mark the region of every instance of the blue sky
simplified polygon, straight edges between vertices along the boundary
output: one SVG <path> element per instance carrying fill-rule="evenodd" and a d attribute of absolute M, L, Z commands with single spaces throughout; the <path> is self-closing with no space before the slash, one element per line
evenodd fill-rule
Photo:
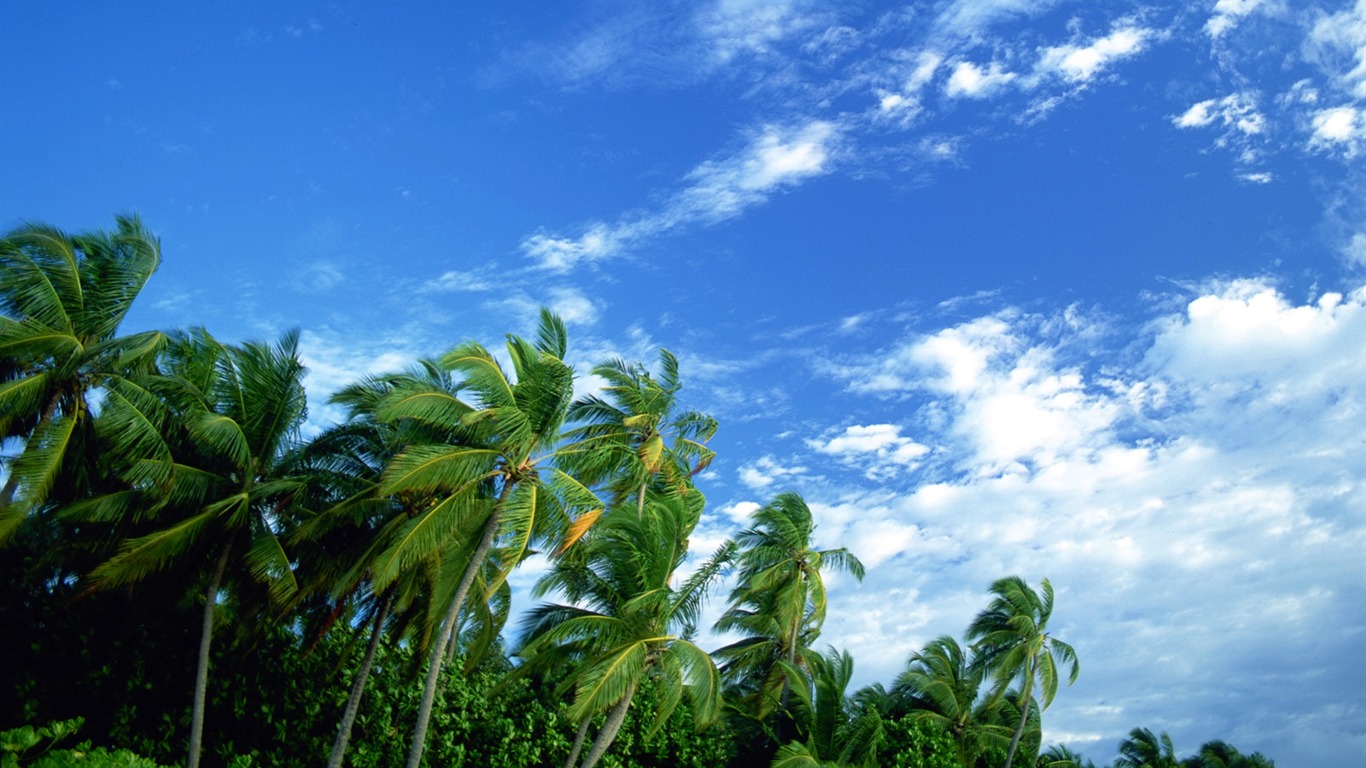
<path fill-rule="evenodd" d="M 847 545 L 871 567 L 863 585 L 835 577 L 825 640 L 855 653 L 860 683 L 889 682 L 911 653 L 939 634 L 961 635 L 994 578 L 1012 573 L 1057 587 L 1056 633 L 1078 647 L 1083 676 L 1047 713 L 1047 736 L 1106 762 L 1131 727 L 1169 731 L 1182 754 L 1215 737 L 1267 753 L 1284 766 L 1346 764 L 1366 754 L 1361 651 L 1366 642 L 1366 141 L 1366 0 L 1209 0 L 1159 3 L 956 0 L 904 4 L 732 0 L 694 3 L 240 3 L 137 10 L 96 3 L 0 5 L 0 227 L 35 219 L 73 230 L 111 226 L 115 213 L 137 211 L 162 238 L 165 262 L 144 293 L 128 329 L 202 324 L 224 339 L 261 338 L 302 327 L 314 431 L 338 416 L 323 399 L 358 375 L 394 369 L 463 341 L 530 329 L 542 303 L 566 317 L 579 372 L 611 354 L 650 361 L 662 345 L 681 357 L 688 403 L 720 418 L 719 458 L 701 482 L 712 509 L 697 536 L 705 552 L 781 489 L 802 491 L 816 512 L 824 546 Z"/>

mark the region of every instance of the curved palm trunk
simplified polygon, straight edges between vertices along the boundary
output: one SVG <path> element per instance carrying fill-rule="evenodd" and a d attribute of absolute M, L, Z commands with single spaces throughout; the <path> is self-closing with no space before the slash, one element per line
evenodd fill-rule
<path fill-rule="evenodd" d="M 447 646 L 451 639 L 460 610 L 480 568 L 490 549 L 500 522 L 502 500 L 501 496 L 485 525 L 481 540 L 473 553 L 444 617 L 440 634 L 432 650 L 422 698 L 420 703 L 411 746 L 406 764 L 407 768 L 419 768 L 423 752 L 436 690 Z M 506 496 L 510 486 L 505 486 L 502 496 Z"/>
<path fill-rule="evenodd" d="M 1010 768 L 1017 750 L 1018 745 L 1022 737 L 1028 718 L 1028 711 L 1033 685 L 1033 661 L 1031 660 L 1026 677 L 1026 684 L 1021 704 L 1021 710 L 1020 721 L 1010 743 L 1004 768 Z"/>
<path fill-rule="evenodd" d="M 591 718 L 587 718 L 579 726 L 568 758 L 565 764 L 565 768 L 574 768 L 587 736 L 587 733 L 591 723 Z"/>
<path fill-rule="evenodd" d="M 206 590 L 203 618 L 192 709 L 192 717 L 187 768 L 198 768 L 202 750 L 202 739 L 212 632 L 216 601 L 234 540 L 230 538 L 223 547 Z"/>
<path fill-rule="evenodd" d="M 590 750 L 579 768 L 591 768 L 600 760 L 612 743 L 624 722 L 631 701 L 636 690 L 636 684 L 632 683 L 623 697 L 609 713 Z"/>
<path fill-rule="evenodd" d="M 329 761 L 328 768 L 338 768 L 342 765 L 352 729 L 357 715 L 367 679 L 382 636 L 382 628 L 391 607 L 391 598 L 385 597 L 380 612 L 374 621 L 369 644 L 361 666 L 356 675 L 342 719 Z"/>

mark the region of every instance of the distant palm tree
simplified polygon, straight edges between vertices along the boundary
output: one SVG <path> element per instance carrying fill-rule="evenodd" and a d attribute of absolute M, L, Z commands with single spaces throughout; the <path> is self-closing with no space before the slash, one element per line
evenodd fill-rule
<path fill-rule="evenodd" d="M 447 392 L 425 389 L 396 391 L 382 403 L 376 414 L 385 421 L 408 420 L 459 436 L 452 442 L 410 445 L 391 461 L 377 492 L 385 496 L 413 494 L 429 496 L 433 501 L 405 523 L 373 565 L 376 586 L 382 588 L 414 566 L 468 545 L 470 551 L 459 582 L 449 600 L 432 648 L 407 765 L 414 768 L 420 764 L 441 667 L 469 590 L 485 572 L 491 556 L 496 559 L 495 573 L 485 581 L 484 593 L 491 595 L 528 553 L 533 541 L 552 541 L 561 549 L 583 534 L 601 512 L 601 504 L 585 485 L 555 466 L 562 428 L 573 391 L 573 372 L 563 361 L 567 350 L 565 327 L 558 317 L 543 308 L 534 342 L 510 334 L 506 348 L 514 370 L 511 378 L 489 351 L 475 341 L 460 345 L 440 358 L 440 367 L 459 375 L 461 392 L 470 394 L 472 405 Z"/>
<path fill-rule="evenodd" d="M 1195 756 L 1182 762 L 1183 768 L 1274 768 L 1274 762 L 1259 753 L 1255 752 L 1250 755 L 1245 755 L 1231 745 L 1220 740 L 1204 743 Z"/>
<path fill-rule="evenodd" d="M 814 522 L 809 508 L 798 493 L 782 493 L 754 514 L 751 526 L 737 536 L 739 577 L 727 610 L 714 627 L 721 632 L 739 631 L 746 637 L 716 651 L 725 680 L 748 694 L 751 713 L 761 721 L 787 706 L 791 689 L 800 670 L 803 651 L 808 650 L 819 635 L 828 608 L 822 572 L 829 566 L 850 573 L 861 580 L 865 572 L 862 563 L 845 548 L 818 550 L 813 547 Z M 780 732 L 779 741 L 787 740 Z"/>
<path fill-rule="evenodd" d="M 1036 768 L 1095 768 L 1095 763 L 1064 745 L 1055 745 L 1050 747 L 1041 754 L 1035 764 Z"/>
<path fill-rule="evenodd" d="M 286 525 L 295 499 L 307 485 L 307 479 L 287 473 L 306 409 L 297 332 L 286 333 L 276 344 L 224 345 L 201 330 L 174 338 L 159 362 L 160 373 L 144 378 L 145 389 L 158 393 L 160 400 L 130 398 L 127 390 L 116 388 L 101 417 L 101 427 L 114 433 L 129 488 L 73 505 L 65 514 L 77 519 L 116 521 L 131 516 L 151 519 L 158 528 L 153 532 L 124 542 L 115 556 L 91 572 L 92 584 L 98 589 L 133 584 L 176 563 L 203 557 L 213 564 L 204 587 L 204 607 L 193 704 L 188 766 L 196 768 L 200 761 L 208 668 L 215 609 L 228 564 L 240 556 L 252 578 L 268 586 L 271 598 L 283 603 L 298 589 L 293 570 L 278 534 Z"/>
<path fill-rule="evenodd" d="M 116 218 L 116 231 L 70 235 L 50 226 L 30 224 L 9 231 L 0 240 L 0 439 L 19 438 L 25 447 L 9 464 L 9 474 L 0 492 L 0 545 L 4 544 L 29 513 L 43 503 L 55 487 L 63 489 L 70 500 L 89 488 L 91 467 L 95 457 L 91 394 L 149 364 L 166 337 L 155 331 L 119 337 L 119 327 L 139 293 L 160 262 L 160 243 L 135 216 Z"/>
<path fill-rule="evenodd" d="M 983 695 L 982 687 L 986 671 L 973 661 L 953 637 L 945 635 L 937 638 L 909 659 L 906 669 L 899 675 L 893 689 L 895 695 L 909 703 L 916 718 L 940 725 L 954 740 L 961 765 L 971 768 L 988 749 L 1003 748 L 1010 742 L 1010 728 L 997 724 L 992 708 L 993 698 Z"/>
<path fill-rule="evenodd" d="M 568 715 L 581 726 L 598 713 L 608 713 L 579 768 L 593 768 L 613 742 L 647 673 L 657 678 L 660 702 L 655 729 L 662 725 L 686 691 L 692 702 L 695 721 L 701 726 L 714 718 L 719 710 L 720 676 L 709 655 L 691 641 L 708 586 L 734 554 L 734 545 L 728 542 L 678 587 L 673 582 L 687 555 L 688 539 L 700 516 L 703 501 L 700 494 L 649 494 L 645 515 L 612 515 L 603 519 L 576 557 L 562 561 L 535 587 L 537 596 L 557 591 L 569 601 L 565 604 L 542 604 L 533 609 L 526 620 L 526 640 L 520 653 L 532 665 L 569 659 L 576 662 L 561 688 L 575 691 Z"/>
<path fill-rule="evenodd" d="M 874 768 L 877 764 L 877 753 L 882 737 L 882 718 L 876 706 L 858 706 L 846 693 L 853 674 L 854 660 L 848 653 L 831 648 L 823 655 L 810 653 L 805 663 L 810 673 L 810 689 L 800 686 L 795 688 L 798 738 L 781 746 L 771 764 L 771 768 Z M 860 692 L 866 698 L 868 694 L 866 689 Z"/>
<path fill-rule="evenodd" d="M 1173 743 L 1169 735 L 1163 731 L 1159 737 L 1146 728 L 1134 728 L 1126 739 L 1121 742 L 1119 749 L 1119 755 L 1114 764 L 1115 768 L 1180 768 L 1180 763 L 1175 754 Z"/>
<path fill-rule="evenodd" d="M 1057 667 L 1059 663 L 1070 665 L 1069 684 L 1076 681 L 1080 666 L 1072 646 L 1050 636 L 1047 626 L 1054 608 L 1054 593 L 1048 579 L 1042 581 L 1042 597 L 1017 576 L 1008 576 L 994 582 L 989 590 L 994 597 L 985 610 L 974 619 L 967 632 L 967 639 L 973 643 L 979 661 L 992 672 L 998 684 L 997 693 L 1002 695 L 1011 682 L 1019 681 L 1019 722 L 1008 748 L 1005 768 L 1010 768 L 1030 714 L 1032 697 L 1038 688 L 1040 710 L 1048 708 L 1056 694 L 1058 682 Z"/>
<path fill-rule="evenodd" d="M 642 366 L 615 359 L 596 366 L 591 373 L 605 380 L 604 397 L 592 393 L 577 400 L 568 410 L 569 421 L 582 423 L 566 433 L 567 446 L 560 451 L 562 466 L 588 485 L 609 481 L 614 487 L 614 506 L 632 495 L 637 515 L 643 514 L 646 488 L 657 479 L 676 488 L 686 488 L 688 479 L 706 467 L 715 455 L 705 444 L 714 434 L 718 425 L 712 417 L 695 411 L 674 414 L 675 398 L 681 386 L 676 358 L 666 350 L 660 350 L 660 376 L 656 378 Z"/>

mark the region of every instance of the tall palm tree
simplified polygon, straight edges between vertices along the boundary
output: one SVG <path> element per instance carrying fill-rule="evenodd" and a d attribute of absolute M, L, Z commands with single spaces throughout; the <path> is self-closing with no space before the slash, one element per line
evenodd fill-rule
<path fill-rule="evenodd" d="M 124 542 L 115 556 L 91 572 L 94 589 L 131 585 L 175 563 L 199 559 L 212 564 L 203 587 L 204 603 L 187 764 L 196 768 L 200 762 L 209 658 L 215 613 L 229 564 L 240 559 L 253 579 L 268 587 L 271 598 L 284 602 L 298 586 L 278 533 L 287 525 L 293 501 L 306 485 L 305 479 L 285 473 L 307 408 L 296 332 L 288 332 L 275 344 L 252 342 L 238 346 L 224 345 L 201 330 L 174 338 L 160 361 L 160 373 L 145 379 L 146 390 L 158 393 L 160 401 L 134 396 L 144 389 L 112 386 L 99 424 L 127 461 L 122 470 L 130 487 L 72 506 L 67 513 L 73 518 L 113 522 L 130 516 L 150 519 L 157 529 Z"/>
<path fill-rule="evenodd" d="M 728 542 L 676 589 L 675 576 L 687 556 L 688 538 L 700 517 L 703 500 L 700 494 L 660 494 L 648 493 L 646 515 L 608 515 L 584 543 L 578 557 L 562 560 L 534 589 L 538 597 L 558 590 L 569 602 L 565 604 L 542 604 L 533 609 L 526 621 L 526 640 L 519 653 L 533 666 L 545 659 L 576 659 L 577 665 L 562 683 L 562 689 L 575 691 L 568 715 L 581 725 L 598 713 L 607 712 L 606 718 L 579 767 L 592 768 L 612 744 L 646 674 L 656 676 L 660 683 L 656 729 L 662 725 L 686 691 L 692 701 L 695 720 L 700 726 L 712 720 L 719 710 L 720 676 L 709 655 L 691 641 L 708 587 L 734 554 L 734 545 Z"/>
<path fill-rule="evenodd" d="M 485 582 L 485 594 L 492 594 L 528 553 L 533 541 L 552 541 L 562 549 L 585 531 L 601 512 L 601 505 L 587 487 L 555 466 L 565 415 L 572 397 L 572 369 L 563 362 L 568 344 L 562 320 L 543 308 L 535 341 L 509 334 L 506 347 L 513 368 L 511 377 L 488 350 L 474 341 L 462 344 L 441 357 L 440 367 L 460 376 L 462 389 L 473 401 L 468 404 L 449 392 L 399 390 L 387 398 L 377 412 L 383 420 L 407 419 L 461 436 L 452 442 L 408 446 L 390 463 L 378 492 L 383 495 L 418 494 L 431 497 L 432 502 L 404 524 L 375 563 L 375 585 L 381 589 L 399 574 L 450 549 L 453 539 L 469 543 L 469 557 L 448 604 L 432 647 L 407 766 L 419 768 L 441 666 L 468 592 L 494 556 L 497 562 L 495 574 Z"/>
<path fill-rule="evenodd" d="M 945 635 L 933 640 L 922 650 L 911 657 L 894 685 L 894 695 L 908 702 L 916 718 L 939 725 L 953 738 L 961 765 L 971 768 L 988 749 L 1005 747 L 1009 741 L 1010 728 L 995 723 L 991 697 L 984 696 L 981 687 L 985 678 L 985 669 L 975 663 L 953 637 Z"/>
<path fill-rule="evenodd" d="M 329 768 L 340 768 L 386 623 L 396 613 L 399 625 L 417 625 L 420 649 L 430 646 L 432 610 L 414 610 L 433 603 L 422 597 L 441 591 L 430 579 L 440 573 L 449 580 L 452 568 L 419 568 L 403 574 L 384 590 L 374 589 L 372 574 L 374 560 L 409 517 L 431 500 L 408 494 L 386 496 L 377 492 L 385 467 L 409 444 L 444 440 L 451 436 L 405 420 L 383 421 L 375 416 L 382 402 L 396 391 L 457 392 L 450 376 L 431 360 L 425 360 L 403 372 L 366 378 L 335 393 L 329 400 L 346 408 L 347 420 L 320 433 L 299 455 L 300 464 L 311 478 L 316 498 L 310 506 L 319 511 L 305 519 L 292 534 L 292 543 L 306 579 L 299 597 L 322 602 L 324 609 L 319 634 L 329 629 L 351 606 L 355 613 L 349 624 L 370 629 L 370 638 L 349 692 L 329 759 Z M 415 614 L 428 618 L 428 622 L 414 621 Z"/>
<path fill-rule="evenodd" d="M 738 535 L 738 583 L 731 596 L 729 607 L 715 625 L 718 632 L 740 631 L 746 637 L 716 651 L 725 680 L 746 693 L 753 715 L 763 721 L 780 708 L 786 709 L 795 674 L 799 676 L 802 653 L 816 641 L 826 615 L 827 601 L 822 571 L 829 566 L 850 573 L 861 581 L 865 571 L 859 559 L 844 548 L 821 550 L 813 549 L 814 522 L 809 508 L 800 495 L 790 492 L 781 494 L 755 513 L 751 527 Z"/>
<path fill-rule="evenodd" d="M 1003 694 L 1012 682 L 1019 681 L 1019 722 L 1008 748 L 1005 768 L 1010 768 L 1030 715 L 1032 698 L 1037 688 L 1040 712 L 1050 705 L 1058 691 L 1058 663 L 1070 665 L 1069 685 L 1078 678 L 1079 663 L 1074 649 L 1066 643 L 1051 636 L 1047 628 L 1054 606 L 1054 592 L 1047 578 L 1042 581 L 1042 597 L 1016 575 L 997 579 L 990 588 L 993 599 L 984 610 L 975 617 L 967 632 L 967 639 L 973 642 L 980 661 L 993 673 L 997 683 L 997 694 Z"/>
<path fill-rule="evenodd" d="M 1119 755 L 1114 764 L 1115 768 L 1180 768 L 1180 762 L 1176 756 L 1172 740 L 1165 731 L 1158 736 L 1146 728 L 1134 728 L 1126 739 L 1121 742 L 1119 749 Z"/>
<path fill-rule="evenodd" d="M 561 452 L 563 467 L 590 486 L 608 480 L 614 487 L 613 504 L 618 504 L 628 496 L 633 496 L 637 515 L 643 514 L 646 487 L 657 478 L 678 489 L 687 487 L 687 480 L 709 465 L 715 454 L 705 444 L 715 433 L 718 424 L 711 416 L 695 411 L 674 414 L 677 393 L 681 387 L 677 359 L 667 350 L 660 349 L 660 374 L 658 379 L 641 365 L 613 359 L 595 367 L 591 373 L 605 380 L 604 396 L 592 394 L 580 398 L 569 409 L 568 420 L 583 423 L 565 434 L 569 444 Z"/>
<path fill-rule="evenodd" d="M 121 216 L 113 233 L 93 232 L 73 236 L 50 226 L 29 223 L 0 237 L 0 383 L 0 440 L 21 439 L 24 449 L 8 463 L 9 474 L 0 492 L 0 546 L 9 538 L 29 513 L 42 504 L 56 487 L 73 496 L 89 487 L 89 474 L 95 457 L 91 393 L 147 364 L 165 339 L 158 331 L 119 336 L 119 328 L 133 302 L 160 262 L 160 244 L 136 216 Z"/>

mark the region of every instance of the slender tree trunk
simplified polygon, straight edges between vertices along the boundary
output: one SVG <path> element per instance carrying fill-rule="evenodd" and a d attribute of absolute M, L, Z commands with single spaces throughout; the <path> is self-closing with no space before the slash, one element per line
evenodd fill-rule
<path fill-rule="evenodd" d="M 636 684 L 632 683 L 623 697 L 609 713 L 590 750 L 579 768 L 593 768 L 611 745 L 624 722 L 631 701 L 636 690 Z"/>
<path fill-rule="evenodd" d="M 785 674 L 783 685 L 780 696 L 780 710 L 777 725 L 777 736 L 779 747 L 788 741 L 791 729 L 792 719 L 789 708 L 791 689 L 791 680 L 789 675 Z M 800 624 L 798 622 L 793 624 L 788 637 L 788 645 L 786 659 L 790 667 L 795 667 L 797 652 L 797 646 Z"/>
<path fill-rule="evenodd" d="M 368 646 L 360 668 L 357 672 L 341 722 L 328 764 L 328 768 L 340 768 L 343 762 L 352 728 L 356 719 L 366 683 L 382 636 L 383 625 L 387 618 L 392 602 L 391 597 L 385 596 L 379 614 L 374 621 Z"/>
<path fill-rule="evenodd" d="M 491 547 L 500 521 L 502 502 L 511 486 L 506 486 L 487 521 L 480 541 L 470 560 L 444 617 L 438 639 L 432 650 L 423 693 L 418 712 L 412 742 L 406 764 L 407 768 L 419 768 L 423 752 L 436 690 L 447 646 L 452 636 L 459 613 L 467 594 Z"/>
<path fill-rule="evenodd" d="M 646 489 L 646 484 L 642 484 L 637 495 L 637 508 L 638 520 L 643 520 Z"/>
<path fill-rule="evenodd" d="M 1025 689 L 1021 704 L 1021 710 L 1020 721 L 1010 743 L 1004 768 L 1010 768 L 1019 743 L 1021 739 L 1027 722 L 1029 711 L 1029 706 L 1033 685 L 1033 659 L 1029 663 L 1025 680 Z"/>
<path fill-rule="evenodd" d="M 198 768 L 202 750 L 202 740 L 212 633 L 217 596 L 224 574 L 235 536 L 231 536 L 224 545 L 218 559 L 206 590 L 203 618 L 192 709 L 192 717 L 187 768 Z"/>
<path fill-rule="evenodd" d="M 591 724 L 591 717 L 585 719 L 579 726 L 568 758 L 565 764 L 565 768 L 574 768 L 586 739 L 589 728 Z"/>

